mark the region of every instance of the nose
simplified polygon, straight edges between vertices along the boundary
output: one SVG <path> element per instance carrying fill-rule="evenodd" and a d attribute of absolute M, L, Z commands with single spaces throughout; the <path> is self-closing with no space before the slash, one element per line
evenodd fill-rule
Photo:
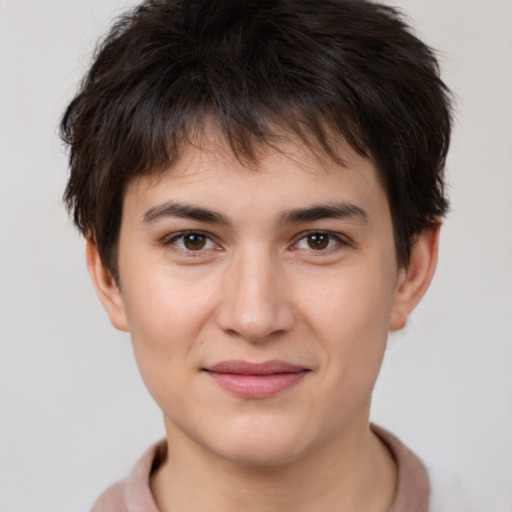
<path fill-rule="evenodd" d="M 238 258 L 232 261 L 223 276 L 222 292 L 223 296 L 217 311 L 217 320 L 219 327 L 230 334 L 254 343 L 266 341 L 291 330 L 295 324 L 296 316 L 290 300 L 290 296 L 280 263 L 267 255 L 255 253 Z"/>

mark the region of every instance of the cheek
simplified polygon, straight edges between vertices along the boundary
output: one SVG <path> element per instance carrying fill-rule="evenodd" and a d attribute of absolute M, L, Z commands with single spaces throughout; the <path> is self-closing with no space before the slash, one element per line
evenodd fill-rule
<path fill-rule="evenodd" d="M 345 334 L 350 340 L 359 333 L 387 333 L 389 320 L 392 308 L 394 284 L 392 279 L 382 270 L 376 269 L 372 272 L 365 269 L 353 269 L 353 271 L 333 273 L 327 276 L 323 281 L 324 286 L 320 286 L 320 281 L 313 277 L 301 293 L 302 297 L 300 309 L 306 311 L 311 323 L 315 324 L 317 328 L 331 333 L 329 337 L 334 336 L 338 333 L 341 338 Z"/>
<path fill-rule="evenodd" d="M 164 270 L 160 272 L 146 272 L 142 269 L 126 277 L 123 287 L 123 297 L 135 356 L 142 376 L 151 393 L 155 393 L 155 386 L 167 386 L 166 381 L 173 385 L 180 375 L 187 375 L 185 370 L 196 367 L 200 362 L 196 356 L 196 349 L 203 343 L 202 332 L 215 307 L 216 285 L 211 279 L 191 279 L 190 276 L 176 275 Z"/>
<path fill-rule="evenodd" d="M 123 283 L 123 297 L 131 334 L 137 338 L 143 338 L 143 343 L 167 344 L 166 340 L 170 338 L 179 338 L 186 333 L 198 330 L 215 306 L 215 300 L 217 285 L 215 279 L 207 276 L 195 275 L 187 269 L 183 271 L 163 267 L 148 266 L 134 267 L 134 271 L 126 277 L 126 284 Z M 181 341 L 186 342 L 186 338 Z"/>
<path fill-rule="evenodd" d="M 359 269 L 331 276 L 323 293 L 314 292 L 318 283 L 311 284 L 306 294 L 310 299 L 304 301 L 307 321 L 319 340 L 328 361 L 326 377 L 330 379 L 333 389 L 343 389 L 352 391 L 359 387 L 362 393 L 371 390 L 379 371 L 386 344 L 393 297 L 393 281 L 384 270 L 378 267 L 371 271 L 366 267 L 364 272 Z"/>

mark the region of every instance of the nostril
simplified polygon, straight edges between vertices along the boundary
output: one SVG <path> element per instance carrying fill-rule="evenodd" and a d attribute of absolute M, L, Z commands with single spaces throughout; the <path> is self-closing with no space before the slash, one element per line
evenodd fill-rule
<path fill-rule="evenodd" d="M 295 315 L 292 309 L 285 305 L 276 306 L 269 304 L 266 308 L 262 308 L 242 311 L 239 305 L 232 307 L 225 304 L 217 313 L 217 321 L 220 328 L 231 337 L 243 339 L 252 343 L 262 343 L 283 335 L 291 330 L 295 323 Z"/>

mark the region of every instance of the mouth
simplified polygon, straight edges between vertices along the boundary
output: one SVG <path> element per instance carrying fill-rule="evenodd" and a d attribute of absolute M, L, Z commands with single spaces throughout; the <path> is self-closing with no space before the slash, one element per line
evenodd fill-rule
<path fill-rule="evenodd" d="M 253 363 L 237 360 L 230 360 L 202 369 L 220 385 L 223 389 L 236 396 L 244 398 L 262 398 L 274 396 L 297 384 L 309 373 L 310 369 L 283 361 L 276 360 L 259 363 Z"/>

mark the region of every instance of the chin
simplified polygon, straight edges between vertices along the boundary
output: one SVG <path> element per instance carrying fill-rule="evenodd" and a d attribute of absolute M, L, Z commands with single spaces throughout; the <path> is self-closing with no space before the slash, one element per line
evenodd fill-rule
<path fill-rule="evenodd" d="M 230 462 L 241 466 L 266 468 L 282 466 L 293 462 L 300 456 L 300 451 L 286 443 L 275 444 L 266 440 L 262 442 L 251 442 L 237 443 L 228 447 L 224 450 L 220 449 L 218 455 Z"/>
<path fill-rule="evenodd" d="M 210 445 L 210 449 L 222 458 L 233 463 L 248 466 L 266 467 L 281 466 L 295 461 L 307 448 L 307 440 L 297 435 L 293 428 L 287 428 L 283 425 L 277 425 L 272 422 L 261 424 L 254 422 L 241 428 L 228 429 Z"/>

